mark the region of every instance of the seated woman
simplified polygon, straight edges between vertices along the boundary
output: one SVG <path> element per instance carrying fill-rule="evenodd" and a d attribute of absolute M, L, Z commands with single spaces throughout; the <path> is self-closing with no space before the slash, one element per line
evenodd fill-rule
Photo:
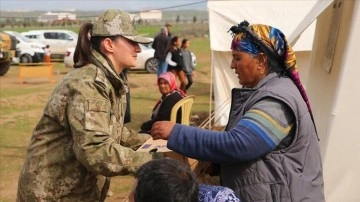
<path fill-rule="evenodd" d="M 173 73 L 169 72 L 165 72 L 158 77 L 158 84 L 159 90 L 162 95 L 161 99 L 159 100 L 153 109 L 152 113 L 151 120 L 144 122 L 141 126 L 141 133 L 149 133 L 153 124 L 157 121 L 170 120 L 171 112 L 172 107 L 180 100 L 184 97 L 186 96 L 184 92 L 177 87 L 175 76 Z M 181 112 L 179 111 L 177 115 L 177 123 L 180 123 L 181 117 Z"/>

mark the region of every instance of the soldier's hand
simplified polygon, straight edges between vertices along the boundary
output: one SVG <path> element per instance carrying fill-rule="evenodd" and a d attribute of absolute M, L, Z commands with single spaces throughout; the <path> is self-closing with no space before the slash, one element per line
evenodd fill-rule
<path fill-rule="evenodd" d="M 167 140 L 175 124 L 175 123 L 168 121 L 156 121 L 152 126 L 151 132 L 151 136 L 152 136 L 154 140 L 159 139 L 163 139 Z"/>

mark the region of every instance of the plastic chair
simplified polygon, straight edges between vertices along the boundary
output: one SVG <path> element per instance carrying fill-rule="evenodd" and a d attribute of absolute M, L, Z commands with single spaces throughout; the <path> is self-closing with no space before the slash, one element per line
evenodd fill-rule
<path fill-rule="evenodd" d="M 179 110 L 180 108 L 181 112 L 181 124 L 185 125 L 189 125 L 190 123 L 190 118 L 192 106 L 194 102 L 195 98 L 195 96 L 193 95 L 189 95 L 185 97 L 184 97 L 173 106 L 171 112 L 170 121 L 176 123 L 178 109 Z"/>

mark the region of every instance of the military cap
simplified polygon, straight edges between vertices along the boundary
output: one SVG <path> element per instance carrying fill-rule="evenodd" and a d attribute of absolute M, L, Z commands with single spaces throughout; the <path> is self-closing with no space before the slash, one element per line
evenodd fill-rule
<path fill-rule="evenodd" d="M 137 34 L 132 21 L 129 14 L 123 11 L 112 9 L 108 9 L 110 10 L 107 10 L 97 18 L 93 25 L 92 36 L 122 36 L 132 41 L 140 43 L 151 43 L 151 40 L 148 39 Z"/>

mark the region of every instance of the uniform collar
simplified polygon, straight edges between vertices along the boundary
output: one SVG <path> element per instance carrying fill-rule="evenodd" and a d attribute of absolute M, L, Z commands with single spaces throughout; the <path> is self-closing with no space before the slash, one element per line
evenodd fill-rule
<path fill-rule="evenodd" d="M 111 61 L 107 59 L 101 54 L 95 50 L 92 50 L 92 63 L 96 66 L 101 70 L 103 71 L 107 78 L 115 89 L 119 91 L 120 91 L 121 94 L 127 93 L 129 90 L 128 82 L 126 78 L 123 73 L 119 73 L 121 74 L 119 75 L 116 73 Z"/>

